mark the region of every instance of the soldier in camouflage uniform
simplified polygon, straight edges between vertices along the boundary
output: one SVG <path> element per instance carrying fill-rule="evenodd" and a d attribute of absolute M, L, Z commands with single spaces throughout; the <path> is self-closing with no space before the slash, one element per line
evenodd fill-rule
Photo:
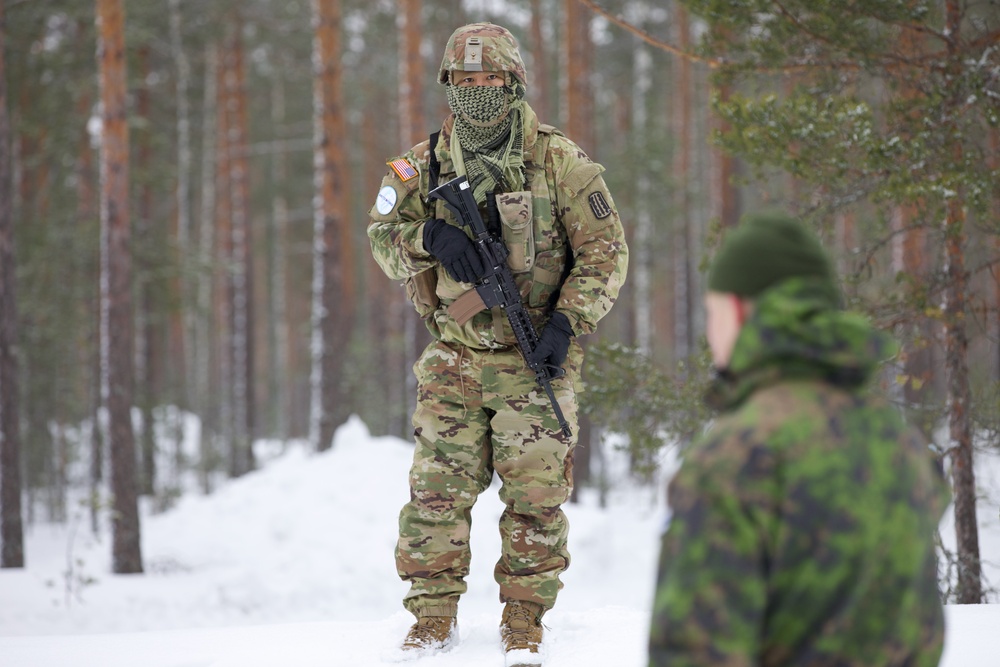
<path fill-rule="evenodd" d="M 375 259 L 390 279 L 400 280 L 434 338 L 413 367 L 418 383 L 418 403 L 413 418 L 416 447 L 410 475 L 411 501 L 402 508 L 396 558 L 399 575 L 411 585 L 403 605 L 418 618 L 402 647 L 416 655 L 449 648 L 457 639 L 456 613 L 470 565 L 470 511 L 478 495 L 489 486 L 495 470 L 503 482 L 500 498 L 507 505 L 500 522 L 502 553 L 494 572 L 505 607 L 501 629 L 505 650 L 537 663 L 542 614 L 554 605 L 569 558 L 566 546 L 568 526 L 560 507 L 571 495 L 573 440 L 562 435 L 546 394 L 537 385 L 501 309 L 485 310 L 472 285 L 484 272 L 468 233 L 440 201 L 427 199 L 435 183 L 466 175 L 486 221 L 486 198 L 496 197 L 501 235 L 511 253 L 508 262 L 541 341 L 534 356 L 565 368 L 566 375 L 551 382 L 560 406 L 575 434 L 582 351 L 574 336 L 591 333 L 615 301 L 626 275 L 627 249 L 620 219 L 601 174 L 605 170 L 556 129 L 540 123 L 525 99 L 526 74 L 514 37 L 502 27 L 482 22 L 459 28 L 450 38 L 439 73 L 451 110 L 438 136 L 391 160 L 370 215 L 369 235 Z"/>
<path fill-rule="evenodd" d="M 707 333 L 718 375 L 707 398 L 722 413 L 709 432 L 691 446 L 668 491 L 672 517 L 663 541 L 650 638 L 650 666 L 935 666 L 943 647 L 943 612 L 937 588 L 934 532 L 948 501 L 948 490 L 924 439 L 904 422 L 898 410 L 866 386 L 881 362 L 896 353 L 895 343 L 859 316 L 841 311 L 839 291 L 831 264 L 816 238 L 801 223 L 777 213 L 753 216 L 727 236 L 709 271 Z"/>

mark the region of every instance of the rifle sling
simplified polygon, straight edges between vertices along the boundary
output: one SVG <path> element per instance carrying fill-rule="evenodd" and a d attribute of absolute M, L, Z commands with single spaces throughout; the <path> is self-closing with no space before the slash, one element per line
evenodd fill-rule
<path fill-rule="evenodd" d="M 440 131 L 432 133 L 429 137 L 429 156 L 428 191 L 432 191 L 438 187 L 440 175 L 441 165 L 437 158 L 436 151 L 436 147 L 439 139 Z"/>

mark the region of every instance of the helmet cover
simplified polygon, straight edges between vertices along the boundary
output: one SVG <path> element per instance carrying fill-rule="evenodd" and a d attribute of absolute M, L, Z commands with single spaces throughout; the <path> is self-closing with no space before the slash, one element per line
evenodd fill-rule
<path fill-rule="evenodd" d="M 473 23 L 457 29 L 449 39 L 439 72 L 438 83 L 449 84 L 451 70 L 504 72 L 513 75 L 522 85 L 526 83 L 526 73 L 516 39 L 507 29 L 493 23 Z M 507 85 L 513 85 L 513 81 L 507 80 Z"/>

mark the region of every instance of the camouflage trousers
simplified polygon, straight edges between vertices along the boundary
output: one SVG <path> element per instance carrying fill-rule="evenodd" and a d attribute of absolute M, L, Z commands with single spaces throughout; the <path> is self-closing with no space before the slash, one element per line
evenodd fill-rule
<path fill-rule="evenodd" d="M 411 500 L 401 509 L 396 561 L 399 577 L 412 584 L 403 605 L 415 615 L 456 615 L 458 597 L 465 592 L 471 557 L 470 545 L 471 511 L 476 499 L 490 484 L 495 470 L 502 481 L 500 497 L 506 506 L 500 521 L 502 552 L 493 572 L 503 600 L 529 600 L 551 609 L 562 586 L 558 575 L 568 567 L 570 559 L 567 549 L 568 524 L 561 507 L 572 491 L 572 450 L 578 428 L 576 392 L 583 352 L 574 340 L 565 367 L 567 375 L 552 382 L 555 394 L 574 434 L 573 442 L 563 437 L 545 392 L 539 387 L 518 350 L 480 351 L 441 342 L 429 344 L 413 368 L 418 381 L 418 400 L 413 419 L 416 447 L 409 477 Z"/>

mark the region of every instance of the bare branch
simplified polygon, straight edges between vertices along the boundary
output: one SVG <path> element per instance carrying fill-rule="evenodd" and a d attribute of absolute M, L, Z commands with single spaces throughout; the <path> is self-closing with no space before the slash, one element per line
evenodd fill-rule
<path fill-rule="evenodd" d="M 998 42 L 1000 42 L 1000 28 L 990 33 L 981 37 L 978 39 L 968 44 L 969 51 L 994 45 Z"/>
<path fill-rule="evenodd" d="M 638 27 L 613 14 L 592 0 L 577 0 L 582 4 L 614 24 L 637 36 L 654 47 L 658 48 L 690 61 L 705 64 L 714 69 L 726 64 L 724 60 L 703 57 L 698 55 L 678 48 L 668 43 L 657 39 Z"/>

